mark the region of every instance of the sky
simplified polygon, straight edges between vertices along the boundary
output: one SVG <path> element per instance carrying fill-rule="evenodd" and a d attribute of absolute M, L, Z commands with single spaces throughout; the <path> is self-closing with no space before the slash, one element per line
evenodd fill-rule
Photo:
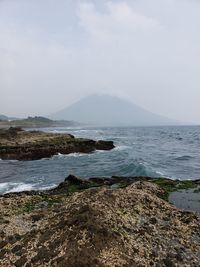
<path fill-rule="evenodd" d="M 0 114 L 22 117 L 40 115 L 46 115 L 64 108 L 84 97 L 91 94 L 107 94 L 117 96 L 131 101 L 152 112 L 185 122 L 200 123 L 200 0 L 93 0 L 0 0 Z"/>

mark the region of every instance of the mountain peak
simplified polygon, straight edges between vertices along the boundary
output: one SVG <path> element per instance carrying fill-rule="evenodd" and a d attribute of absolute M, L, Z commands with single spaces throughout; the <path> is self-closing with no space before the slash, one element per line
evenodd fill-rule
<path fill-rule="evenodd" d="M 73 120 L 88 124 L 104 126 L 134 126 L 167 125 L 173 125 L 178 123 L 163 116 L 158 115 L 148 111 L 140 107 L 129 101 L 114 96 L 102 94 L 103 95 L 94 94 L 83 98 L 70 106 L 62 110 L 51 115 L 50 117 L 54 119 L 62 119 Z"/>

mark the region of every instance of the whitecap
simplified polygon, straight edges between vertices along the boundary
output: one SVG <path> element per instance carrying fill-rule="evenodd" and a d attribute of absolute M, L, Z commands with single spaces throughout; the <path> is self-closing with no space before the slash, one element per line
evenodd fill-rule
<path fill-rule="evenodd" d="M 56 187 L 57 186 L 56 184 L 52 184 L 47 186 L 40 186 L 37 182 L 37 184 L 24 183 L 20 182 L 20 183 L 7 182 L 5 183 L 0 183 L 0 193 L 2 194 L 18 192 L 26 191 L 37 190 L 48 190 Z"/>
<path fill-rule="evenodd" d="M 53 158 L 59 158 L 74 157 L 79 157 L 87 155 L 86 153 L 74 152 L 75 153 L 65 154 L 57 153 L 57 155 L 55 155 L 51 158 L 55 159 Z"/>
<path fill-rule="evenodd" d="M 3 160 L 6 162 L 18 162 L 20 160 Z"/>
<path fill-rule="evenodd" d="M 0 183 L 0 193 L 7 193 L 16 192 L 25 191 L 29 191 L 33 189 L 33 185 L 29 184 L 21 183 L 23 182 L 19 183 L 7 182 L 5 183 Z"/>
<path fill-rule="evenodd" d="M 12 186 L 13 188 L 6 191 L 6 193 L 18 192 L 25 191 L 29 191 L 33 190 L 34 186 L 30 184 L 21 183 L 15 184 L 17 183 L 13 183 Z"/>
<path fill-rule="evenodd" d="M 41 187 L 36 190 L 47 190 L 55 188 L 57 185 L 58 184 L 51 184 L 53 185 L 45 186 Z"/>
<path fill-rule="evenodd" d="M 118 145 L 120 146 L 116 146 L 113 150 L 114 150 L 117 151 L 115 150 L 120 151 L 125 150 L 130 148 L 130 146 L 122 145 Z"/>
<path fill-rule="evenodd" d="M 78 157 L 85 156 L 88 154 L 84 153 L 77 152 L 69 154 L 65 155 L 68 157 Z"/>
<path fill-rule="evenodd" d="M 103 150 L 96 150 L 92 153 L 105 153 L 109 151 Z"/>
<path fill-rule="evenodd" d="M 8 184 L 10 183 L 0 183 L 0 193 L 5 192 L 8 187 Z"/>
<path fill-rule="evenodd" d="M 164 173 L 160 171 L 156 171 L 157 174 L 162 177 L 169 178 L 171 178 L 165 174 Z"/>

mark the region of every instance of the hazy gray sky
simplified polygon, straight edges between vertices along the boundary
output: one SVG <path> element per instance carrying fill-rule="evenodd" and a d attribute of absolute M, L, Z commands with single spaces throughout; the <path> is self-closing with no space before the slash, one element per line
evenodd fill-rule
<path fill-rule="evenodd" d="M 200 0 L 133 0 L 119 1 L 95 0 L 91 1 L 71 0 L 0 0 L 0 113 L 17 116 L 38 115 L 43 115 L 51 113 L 67 106 L 84 96 L 95 93 L 107 93 L 128 99 L 149 110 L 178 120 L 200 123 Z"/>

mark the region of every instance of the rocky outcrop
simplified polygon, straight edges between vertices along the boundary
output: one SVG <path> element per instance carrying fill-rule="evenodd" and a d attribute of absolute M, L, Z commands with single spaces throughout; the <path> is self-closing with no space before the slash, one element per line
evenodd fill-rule
<path fill-rule="evenodd" d="M 25 192 L 8 194 L 0 197 L 0 260 L 1 266 L 9 267 L 20 266 L 65 266 L 76 267 L 81 266 L 88 267 L 147 266 L 199 266 L 200 248 L 200 218 L 198 213 L 180 210 L 159 197 L 165 195 L 164 189 L 152 182 L 146 181 L 142 178 L 137 178 L 134 183 L 130 176 L 124 183 L 122 177 L 113 177 L 110 182 L 108 178 L 93 178 L 85 180 L 70 175 L 62 184 L 53 190 L 42 192 Z"/>
<path fill-rule="evenodd" d="M 25 131 L 20 128 L 11 128 L 7 130 L 3 129 L 0 130 L 0 158 L 4 160 L 37 160 L 43 158 L 48 158 L 59 153 L 64 154 L 74 153 L 75 152 L 88 153 L 92 152 L 96 150 L 109 150 L 115 147 L 112 141 L 105 141 L 101 140 L 99 141 L 89 140 L 91 139 L 76 138 L 70 134 L 58 134 L 46 133 L 38 131 Z"/>

